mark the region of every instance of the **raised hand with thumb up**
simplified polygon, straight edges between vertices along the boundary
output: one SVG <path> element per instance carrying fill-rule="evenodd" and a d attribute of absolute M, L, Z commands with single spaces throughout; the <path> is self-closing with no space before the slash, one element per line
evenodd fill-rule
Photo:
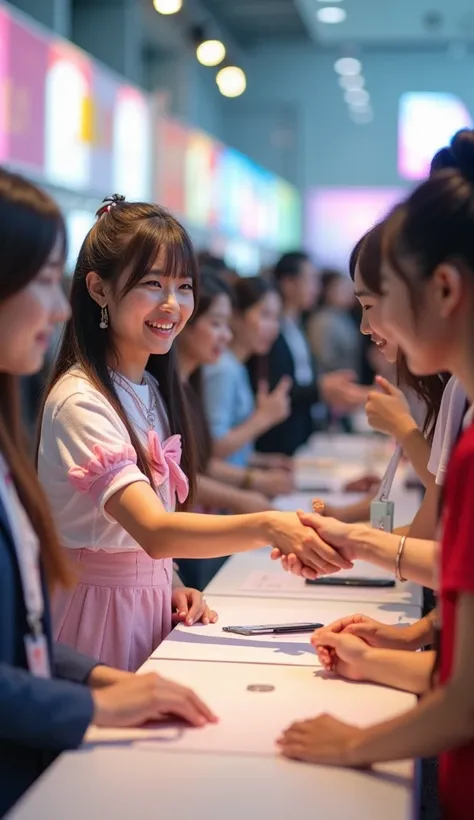
<path fill-rule="evenodd" d="M 289 393 L 292 386 L 292 382 L 291 378 L 287 376 L 283 376 L 273 390 L 269 393 L 268 383 L 260 381 L 256 399 L 256 412 L 265 422 L 268 429 L 284 421 L 289 417 L 291 410 L 291 401 Z"/>
<path fill-rule="evenodd" d="M 381 376 L 377 376 L 375 381 L 378 389 L 374 389 L 369 392 L 365 407 L 368 421 L 371 427 L 380 432 L 396 437 L 399 441 L 414 430 L 418 429 L 417 425 L 411 414 L 410 408 L 402 391 Z"/>

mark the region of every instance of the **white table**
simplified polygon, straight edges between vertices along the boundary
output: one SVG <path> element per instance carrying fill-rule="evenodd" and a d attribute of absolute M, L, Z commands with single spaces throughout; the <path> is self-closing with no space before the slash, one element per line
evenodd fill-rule
<path fill-rule="evenodd" d="M 224 625 L 238 625 L 311 622 L 318 621 L 326 625 L 341 617 L 355 613 L 354 605 L 349 602 L 340 602 L 278 599 L 274 598 L 239 598 L 211 596 L 206 595 L 207 603 L 220 614 L 218 623 L 206 626 L 198 624 L 190 628 L 180 624 L 152 654 L 152 659 L 180 659 L 218 662 L 293 665 L 319 667 L 319 662 L 310 642 L 311 633 L 302 633 L 290 635 L 242 636 L 221 631 Z M 395 604 L 390 608 L 382 604 L 368 603 L 363 606 L 364 614 L 389 624 L 407 625 L 418 619 L 420 614 L 417 607 Z"/>
<path fill-rule="evenodd" d="M 262 756 L 274 756 L 276 752 L 275 742 L 283 730 L 295 721 L 311 718 L 323 713 L 329 713 L 344 721 L 363 726 L 395 717 L 412 707 L 415 702 L 414 696 L 388 688 L 362 683 L 353 683 L 336 678 L 319 668 L 297 666 L 244 663 L 234 664 L 200 661 L 154 659 L 146 662 L 141 671 L 155 671 L 186 686 L 192 686 L 199 696 L 212 707 L 221 722 L 198 729 L 183 726 L 155 727 L 150 741 L 150 729 L 114 730 L 95 729 L 89 736 L 94 742 L 116 740 L 127 741 L 128 734 L 137 743 L 141 734 L 143 743 L 176 751 L 191 751 Z M 249 691 L 248 686 L 273 686 L 271 691 Z M 406 763 L 405 773 L 410 776 L 411 764 Z"/>
<path fill-rule="evenodd" d="M 363 587 L 308 586 L 302 579 L 283 571 L 277 562 L 271 562 L 268 547 L 260 550 L 237 555 L 230 558 L 209 584 L 206 590 L 206 595 L 221 596 L 270 598 L 309 600 L 350 602 L 356 609 L 363 609 L 364 603 L 376 603 L 390 607 L 393 605 L 422 607 L 422 590 L 419 585 L 409 582 L 403 584 L 398 582 L 393 588 Z M 393 574 L 367 563 L 357 561 L 351 571 L 341 571 L 341 576 L 351 573 L 358 577 L 393 578 Z"/>
<path fill-rule="evenodd" d="M 10 816 L 10 820 L 126 820 L 136 817 L 142 820 L 254 820 L 260 818 L 303 820 L 369 820 L 404 820 L 412 816 L 412 782 L 402 766 L 396 774 L 371 774 L 312 766 L 285 761 L 277 757 L 204 753 L 172 753 L 142 746 L 138 748 L 91 748 L 63 755 L 29 793 Z"/>

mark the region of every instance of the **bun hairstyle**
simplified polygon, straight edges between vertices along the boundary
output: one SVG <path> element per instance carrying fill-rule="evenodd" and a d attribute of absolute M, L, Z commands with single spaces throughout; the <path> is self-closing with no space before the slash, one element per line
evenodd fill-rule
<path fill-rule="evenodd" d="M 71 294 L 72 315 L 65 328 L 60 349 L 47 394 L 62 376 L 75 365 L 79 366 L 93 385 L 104 394 L 125 425 L 136 453 L 138 466 L 154 486 L 152 471 L 145 451 L 120 402 L 109 369 L 116 360 L 113 333 L 100 328 L 100 308 L 89 294 L 86 282 L 87 273 L 93 271 L 109 284 L 117 299 L 121 299 L 147 275 L 159 257 L 162 275 L 171 277 L 190 276 L 194 287 L 195 309 L 198 302 L 198 269 L 192 241 L 183 226 L 165 209 L 155 204 L 125 201 L 123 196 L 116 194 L 105 199 L 97 212 L 97 221 L 88 233 L 80 250 L 72 281 Z M 190 491 L 185 507 L 192 504 L 196 472 L 196 463 L 194 441 L 187 406 L 175 360 L 175 352 L 172 348 L 167 355 L 150 355 L 146 369 L 159 382 L 161 395 L 166 406 L 171 434 L 181 434 L 183 446 L 182 467 L 189 479 Z M 117 283 L 126 271 L 127 275 L 125 283 Z"/>
<path fill-rule="evenodd" d="M 125 196 L 118 194 L 114 194 L 104 198 L 103 203 L 96 212 L 96 218 L 98 219 L 105 214 L 110 212 L 111 208 L 115 206 L 119 203 L 125 202 Z"/>
<path fill-rule="evenodd" d="M 449 147 L 441 149 L 432 160 L 430 178 L 415 189 L 405 202 L 396 207 L 388 219 L 383 244 L 383 253 L 391 268 L 406 284 L 409 289 L 413 311 L 416 316 L 420 282 L 429 278 L 438 265 L 444 262 L 450 262 L 458 265 L 461 271 L 474 273 L 474 130 L 463 129 L 454 136 Z"/>
<path fill-rule="evenodd" d="M 450 375 L 439 375 L 419 376 L 412 373 L 409 368 L 404 354 L 400 349 L 397 354 L 396 367 L 396 382 L 398 387 L 410 389 L 425 405 L 426 413 L 422 432 L 429 444 L 432 443 L 435 427 L 439 412 L 442 396 Z M 362 280 L 370 292 L 379 297 L 382 295 L 381 281 L 382 251 L 386 221 L 384 220 L 372 228 L 361 238 L 352 251 L 349 264 L 349 269 L 352 280 L 354 280 L 356 267 L 358 266 Z"/>

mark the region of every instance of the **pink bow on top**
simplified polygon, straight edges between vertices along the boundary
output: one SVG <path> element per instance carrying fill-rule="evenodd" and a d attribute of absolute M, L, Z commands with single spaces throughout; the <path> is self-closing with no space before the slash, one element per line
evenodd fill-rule
<path fill-rule="evenodd" d="M 149 449 L 151 460 L 151 464 L 158 486 L 169 480 L 170 496 L 172 498 L 176 495 L 180 503 L 184 503 L 189 493 L 189 483 L 187 478 L 180 466 L 182 453 L 181 436 L 176 434 L 161 442 L 159 437 L 156 431 L 149 431 L 148 436 Z"/>

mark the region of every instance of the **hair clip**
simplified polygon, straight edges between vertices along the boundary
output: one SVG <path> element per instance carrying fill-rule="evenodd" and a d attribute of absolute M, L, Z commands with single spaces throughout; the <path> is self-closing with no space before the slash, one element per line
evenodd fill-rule
<path fill-rule="evenodd" d="M 99 219 L 105 214 L 110 212 L 111 208 L 116 206 L 118 202 L 119 203 L 125 202 L 125 198 L 123 195 L 115 194 L 105 198 L 104 203 L 96 212 L 96 218 Z"/>

